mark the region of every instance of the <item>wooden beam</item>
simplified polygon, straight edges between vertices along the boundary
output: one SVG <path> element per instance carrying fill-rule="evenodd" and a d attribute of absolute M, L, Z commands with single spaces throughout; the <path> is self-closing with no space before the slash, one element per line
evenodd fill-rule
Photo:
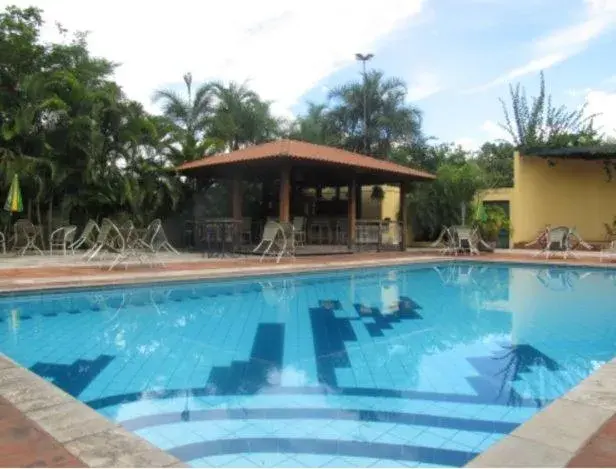
<path fill-rule="evenodd" d="M 407 189 L 406 185 L 403 181 L 399 186 L 399 201 L 400 213 L 399 220 L 401 224 L 401 231 L 400 250 L 405 252 L 406 246 L 406 239 L 408 223 L 406 206 L 405 201 L 406 199 Z"/>
<path fill-rule="evenodd" d="M 279 218 L 281 222 L 290 222 L 290 208 L 291 186 L 291 167 L 286 165 L 282 167 L 280 174 L 280 184 L 279 207 Z"/>
<path fill-rule="evenodd" d="M 356 222 L 357 200 L 357 185 L 354 175 L 352 180 L 348 187 L 348 232 L 347 236 L 348 240 L 348 245 L 349 249 L 353 249 L 355 245 L 356 237 Z"/>
<path fill-rule="evenodd" d="M 241 181 L 238 176 L 233 178 L 232 185 L 232 217 L 235 219 L 242 219 L 242 202 Z"/>

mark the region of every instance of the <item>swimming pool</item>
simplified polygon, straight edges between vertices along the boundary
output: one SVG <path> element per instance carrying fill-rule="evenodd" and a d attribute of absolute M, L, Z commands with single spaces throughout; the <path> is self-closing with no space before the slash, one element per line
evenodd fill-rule
<path fill-rule="evenodd" d="M 615 270 L 455 262 L 214 282 L 172 283 L 132 287 L 34 293 L 0 297 L 0 350 L 108 417 L 191 465 L 198 466 L 302 467 L 307 466 L 462 466 L 616 355 Z"/>

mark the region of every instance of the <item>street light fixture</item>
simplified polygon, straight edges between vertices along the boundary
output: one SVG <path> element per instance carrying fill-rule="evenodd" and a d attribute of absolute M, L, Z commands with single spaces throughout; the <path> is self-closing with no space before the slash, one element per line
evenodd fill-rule
<path fill-rule="evenodd" d="M 368 155 L 367 140 L 368 127 L 367 118 L 367 82 L 366 67 L 366 63 L 374 57 L 374 54 L 370 53 L 366 54 L 356 53 L 355 56 L 356 60 L 361 61 L 362 63 L 364 84 L 363 88 L 363 92 L 364 130 L 364 153 Z"/>

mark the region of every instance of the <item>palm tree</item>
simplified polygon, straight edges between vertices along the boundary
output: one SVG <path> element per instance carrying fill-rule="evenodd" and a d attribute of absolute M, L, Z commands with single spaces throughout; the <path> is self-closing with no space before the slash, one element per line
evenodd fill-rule
<path fill-rule="evenodd" d="M 295 121 L 290 133 L 290 137 L 294 139 L 301 140 L 317 144 L 329 144 L 328 133 L 328 129 L 331 127 L 328 122 L 328 110 L 326 104 L 316 104 L 309 101 L 307 111 L 305 115 L 300 117 Z"/>
<path fill-rule="evenodd" d="M 172 140 L 167 146 L 174 145 L 181 151 L 173 151 L 168 149 L 169 158 L 174 165 L 187 161 L 192 161 L 203 157 L 205 148 L 203 146 L 206 132 L 210 124 L 213 113 L 212 92 L 214 87 L 209 83 L 201 84 L 193 94 L 193 79 L 191 73 L 186 73 L 183 78 L 186 88 L 186 97 L 181 96 L 173 90 L 169 89 L 156 91 L 153 98 L 154 102 L 162 102 L 163 115 L 168 121 L 167 137 Z"/>
<path fill-rule="evenodd" d="M 271 139 L 279 134 L 280 122 L 271 115 L 270 103 L 262 101 L 256 93 L 243 84 L 232 82 L 227 85 L 219 82 L 212 85 L 214 94 L 216 98 L 216 109 L 212 121 L 211 136 L 225 143 L 228 149 L 233 151 L 247 145 L 260 143 Z"/>
<path fill-rule="evenodd" d="M 329 112 L 331 133 L 338 135 L 340 145 L 352 151 L 362 152 L 364 148 L 364 90 L 366 94 L 367 112 L 367 148 L 370 155 L 380 158 L 388 158 L 392 149 L 400 145 L 411 145 L 422 140 L 421 126 L 422 122 L 420 109 L 406 103 L 407 92 L 405 83 L 397 78 L 385 78 L 383 72 L 371 71 L 366 73 L 365 80 L 349 83 L 333 89 L 328 96 L 332 106 Z"/>

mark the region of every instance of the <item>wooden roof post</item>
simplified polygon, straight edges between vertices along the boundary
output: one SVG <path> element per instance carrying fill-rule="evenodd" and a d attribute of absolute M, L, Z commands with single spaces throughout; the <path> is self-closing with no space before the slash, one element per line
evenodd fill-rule
<path fill-rule="evenodd" d="M 348 188 L 348 232 L 347 236 L 348 240 L 348 245 L 349 249 L 353 249 L 355 245 L 356 237 L 356 221 L 357 199 L 357 189 L 356 178 L 354 174 Z"/>
<path fill-rule="evenodd" d="M 400 210 L 399 220 L 401 225 L 400 240 L 400 249 L 402 252 L 406 250 L 407 233 L 408 227 L 407 213 L 405 201 L 406 200 L 407 188 L 405 183 L 401 182 L 399 185 L 399 212 Z"/>
<path fill-rule="evenodd" d="M 291 169 L 290 165 L 283 165 L 280 175 L 280 184 L 279 207 L 279 218 L 281 222 L 290 222 L 290 214 L 291 178 Z"/>
<path fill-rule="evenodd" d="M 232 218 L 238 220 L 242 218 L 242 204 L 241 181 L 238 176 L 234 176 L 232 183 Z"/>

